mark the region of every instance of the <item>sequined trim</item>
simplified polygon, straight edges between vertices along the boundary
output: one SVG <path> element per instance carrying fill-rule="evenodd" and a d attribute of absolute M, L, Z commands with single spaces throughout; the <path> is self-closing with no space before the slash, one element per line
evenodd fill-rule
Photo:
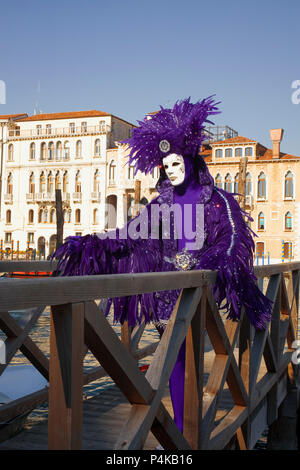
<path fill-rule="evenodd" d="M 226 252 L 228 256 L 230 255 L 234 244 L 234 238 L 236 234 L 236 227 L 232 217 L 232 214 L 230 206 L 228 201 L 222 193 L 217 189 L 218 192 L 225 202 L 228 214 L 228 217 L 232 228 L 232 232 L 231 241 L 230 245 Z"/>
<path fill-rule="evenodd" d="M 184 249 L 180 252 L 176 253 L 176 255 L 172 258 L 164 257 L 164 260 L 170 263 L 174 264 L 175 267 L 179 270 L 184 270 L 184 271 L 192 269 L 197 263 L 198 259 L 193 256 L 190 252 L 185 249 Z"/>

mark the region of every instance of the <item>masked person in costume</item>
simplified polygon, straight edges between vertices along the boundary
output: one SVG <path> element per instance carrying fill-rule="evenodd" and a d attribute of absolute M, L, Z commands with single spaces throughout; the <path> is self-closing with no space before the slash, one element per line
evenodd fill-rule
<path fill-rule="evenodd" d="M 139 122 L 139 126 L 132 130 L 132 136 L 123 142 L 130 148 L 129 163 L 135 166 L 135 172 L 150 173 L 155 167 L 160 166 L 160 177 L 156 187 L 159 195 L 150 202 L 139 215 L 122 228 L 107 233 L 69 237 L 54 255 L 59 260 L 57 270 L 62 276 L 170 271 L 194 269 L 217 270 L 217 279 L 213 290 L 217 304 L 225 310 L 228 318 L 237 321 L 240 317 L 242 305 L 255 329 L 264 329 L 271 318 L 271 303 L 258 288 L 254 274 L 253 261 L 254 244 L 251 231 L 243 218 L 248 215 L 241 210 L 233 195 L 216 187 L 204 160 L 199 154 L 201 144 L 205 137 L 205 123 L 214 124 L 207 118 L 219 112 L 212 96 L 192 104 L 188 99 L 177 102 L 172 109 L 161 108 L 159 112 Z M 109 299 L 106 314 L 114 305 L 114 321 L 123 323 L 127 319 L 129 326 L 134 326 L 144 318 L 146 323 L 151 322 L 164 328 L 171 314 L 179 294 L 178 290 Z M 170 378 L 170 391 L 174 412 L 174 419 L 181 432 L 183 428 L 185 341 L 181 348 L 173 371 Z M 193 243 L 197 234 L 197 207 L 202 207 L 202 244 Z M 192 228 L 187 235 L 184 229 L 187 219 Z M 155 209 L 176 207 L 166 217 L 166 211 Z M 158 214 L 158 220 L 153 225 L 153 213 Z"/>

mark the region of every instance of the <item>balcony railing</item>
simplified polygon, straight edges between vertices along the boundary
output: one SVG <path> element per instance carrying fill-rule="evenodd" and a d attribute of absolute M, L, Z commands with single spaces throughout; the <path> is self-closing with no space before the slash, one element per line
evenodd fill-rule
<path fill-rule="evenodd" d="M 13 201 L 13 194 L 9 193 L 5 193 L 7 194 L 4 194 L 4 202 L 12 203 Z"/>
<path fill-rule="evenodd" d="M 26 200 L 29 202 L 37 201 L 35 202 L 47 201 L 54 202 L 55 200 L 55 192 L 40 192 L 38 193 L 27 193 L 26 196 Z M 62 201 L 66 201 L 70 200 L 70 193 L 66 192 L 62 192 Z"/>
<path fill-rule="evenodd" d="M 91 200 L 93 201 L 100 202 L 100 194 L 102 193 L 98 192 L 92 192 L 91 195 Z"/>
<path fill-rule="evenodd" d="M 76 202 L 81 202 L 82 198 L 82 193 L 80 192 L 74 192 L 73 195 L 73 201 Z"/>
<path fill-rule="evenodd" d="M 47 138 L 71 136 L 91 135 L 96 134 L 105 134 L 111 132 L 111 127 L 107 125 L 105 126 L 88 126 L 84 127 L 80 126 L 73 128 L 67 127 L 47 129 L 34 129 L 14 130 L 9 130 L 9 138 L 12 139 L 35 138 Z"/>

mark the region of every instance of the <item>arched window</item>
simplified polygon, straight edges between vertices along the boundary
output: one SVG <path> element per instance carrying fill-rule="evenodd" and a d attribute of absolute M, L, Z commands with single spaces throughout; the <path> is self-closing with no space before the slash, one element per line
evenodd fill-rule
<path fill-rule="evenodd" d="M 262 212 L 260 212 L 258 216 L 258 230 L 265 230 L 265 220 L 264 213 Z"/>
<path fill-rule="evenodd" d="M 41 145 L 40 159 L 43 160 L 45 160 L 46 159 L 47 151 L 46 143 L 44 142 L 42 142 Z"/>
<path fill-rule="evenodd" d="M 232 192 L 232 179 L 230 174 L 228 173 L 225 178 L 225 185 L 224 189 L 229 192 Z"/>
<path fill-rule="evenodd" d="M 251 195 L 252 193 L 252 178 L 250 173 L 248 171 L 246 175 L 245 188 L 245 195 Z"/>
<path fill-rule="evenodd" d="M 114 160 L 112 160 L 109 167 L 109 180 L 111 181 L 115 181 L 116 173 L 115 175 L 116 171 L 116 165 Z"/>
<path fill-rule="evenodd" d="M 264 173 L 262 172 L 261 172 L 258 178 L 258 198 L 263 199 L 267 198 L 266 197 L 266 178 Z"/>
<path fill-rule="evenodd" d="M 55 223 L 56 221 L 56 211 L 53 207 L 50 211 L 50 223 Z"/>
<path fill-rule="evenodd" d="M 93 211 L 93 224 L 97 224 L 99 223 L 98 216 L 98 210 L 96 207 Z"/>
<path fill-rule="evenodd" d="M 94 192 L 99 193 L 100 191 L 100 179 L 99 170 L 97 169 L 94 174 L 94 178 L 93 187 Z"/>
<path fill-rule="evenodd" d="M 235 176 L 234 181 L 234 192 L 237 193 L 239 192 L 239 174 L 238 172 Z"/>
<path fill-rule="evenodd" d="M 64 158 L 65 160 L 69 160 L 70 156 L 70 152 L 69 141 L 65 141 L 64 146 Z"/>
<path fill-rule="evenodd" d="M 55 189 L 61 189 L 61 180 L 59 171 L 58 170 L 55 176 Z"/>
<path fill-rule="evenodd" d="M 79 224 L 81 221 L 81 213 L 80 209 L 76 209 L 75 214 L 75 223 Z"/>
<path fill-rule="evenodd" d="M 59 140 L 56 144 L 56 158 L 58 161 L 62 159 L 62 144 Z"/>
<path fill-rule="evenodd" d="M 128 165 L 128 179 L 134 179 L 134 165 Z"/>
<path fill-rule="evenodd" d="M 42 223 L 43 221 L 43 208 L 41 208 L 38 213 L 38 223 Z"/>
<path fill-rule="evenodd" d="M 242 155 L 242 148 L 236 148 L 235 151 L 235 157 L 241 157 Z"/>
<path fill-rule="evenodd" d="M 54 158 L 55 149 L 54 144 L 53 142 L 49 142 L 48 147 L 48 160 L 53 160 Z"/>
<path fill-rule="evenodd" d="M 28 222 L 29 224 L 33 224 L 34 222 L 34 213 L 33 209 L 30 209 L 28 213 Z"/>
<path fill-rule="evenodd" d="M 217 174 L 216 178 L 215 179 L 215 186 L 219 188 L 222 188 L 222 178 L 220 174 Z"/>
<path fill-rule="evenodd" d="M 14 144 L 9 144 L 8 149 L 8 161 L 13 161 L 14 152 L 13 145 Z"/>
<path fill-rule="evenodd" d="M 71 216 L 72 212 L 70 208 L 68 211 L 68 213 L 67 222 L 70 223 L 71 223 L 71 219 L 72 221 Z"/>
<path fill-rule="evenodd" d="M 292 230 L 292 216 L 291 212 L 287 212 L 285 215 L 285 230 L 289 231 Z"/>
<path fill-rule="evenodd" d="M 29 180 L 29 192 L 30 194 L 34 194 L 35 192 L 35 177 L 33 171 L 30 175 Z"/>
<path fill-rule="evenodd" d="M 13 182 L 12 173 L 9 173 L 8 177 L 7 178 L 7 194 L 13 194 Z"/>
<path fill-rule="evenodd" d="M 94 145 L 94 155 L 99 156 L 100 156 L 100 139 L 96 139 Z"/>
<path fill-rule="evenodd" d="M 35 158 L 35 144 L 33 141 L 30 145 L 30 160 L 34 160 Z"/>
<path fill-rule="evenodd" d="M 215 157 L 217 158 L 221 158 L 223 155 L 223 151 L 222 149 L 219 149 L 215 150 Z"/>
<path fill-rule="evenodd" d="M 45 191 L 45 176 L 43 171 L 40 175 L 40 179 L 39 184 L 40 186 L 39 191 L 40 193 L 44 193 Z"/>
<path fill-rule="evenodd" d="M 77 193 L 81 193 L 81 180 L 80 171 L 78 170 L 75 177 L 75 192 Z"/>
<path fill-rule="evenodd" d="M 63 192 L 66 193 L 68 192 L 69 184 L 69 180 L 68 173 L 66 170 L 63 175 Z"/>
<path fill-rule="evenodd" d="M 53 193 L 54 186 L 53 175 L 51 171 L 48 173 L 47 180 L 47 192 L 49 193 Z"/>
<path fill-rule="evenodd" d="M 287 198 L 293 198 L 294 196 L 294 190 L 293 175 L 291 171 L 288 171 L 285 176 L 285 184 L 284 197 Z"/>
<path fill-rule="evenodd" d="M 82 141 L 80 140 L 79 139 L 76 143 L 76 158 L 81 158 L 82 156 Z"/>
<path fill-rule="evenodd" d="M 227 148 L 225 151 L 225 157 L 232 157 L 233 155 L 233 153 L 232 148 Z"/>
<path fill-rule="evenodd" d="M 10 209 L 6 211 L 6 224 L 11 224 L 11 211 Z"/>
<path fill-rule="evenodd" d="M 245 150 L 245 156 L 252 156 L 253 154 L 253 148 L 251 147 L 246 147 Z"/>

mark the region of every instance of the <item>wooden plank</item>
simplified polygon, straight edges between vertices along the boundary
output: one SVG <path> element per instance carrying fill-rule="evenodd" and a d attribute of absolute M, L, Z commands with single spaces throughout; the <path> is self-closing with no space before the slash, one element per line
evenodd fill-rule
<path fill-rule="evenodd" d="M 207 298 L 205 288 L 202 294 L 201 300 L 198 306 L 195 314 L 191 322 L 186 338 L 185 378 L 184 401 L 184 413 L 183 432 L 184 436 L 189 443 L 192 449 L 197 449 L 201 448 L 202 432 L 202 409 L 203 387 L 204 365 L 204 343 L 205 339 L 204 335 L 205 331 Z"/>
<path fill-rule="evenodd" d="M 299 267 L 300 263 L 298 262 L 292 262 L 290 263 L 281 263 L 269 265 L 261 266 L 255 266 L 254 269 L 255 276 L 259 278 L 260 277 L 267 277 L 273 275 L 290 271 L 298 270 L 300 269 Z"/>
<path fill-rule="evenodd" d="M 219 449 L 223 449 L 229 442 L 232 437 L 237 431 L 241 426 L 245 419 L 247 415 L 247 410 L 245 407 L 236 406 L 228 413 L 217 427 L 213 431 L 208 446 L 209 450 Z"/>
<path fill-rule="evenodd" d="M 0 311 L 29 308 L 34 306 L 49 305 L 57 305 L 89 301 L 102 298 L 110 298 L 126 296 L 143 293 L 203 286 L 214 283 L 216 278 L 216 273 L 211 271 L 196 271 L 177 272 L 137 273 L 109 275 L 60 277 L 56 277 L 45 279 L 28 279 L 24 280 L 16 279 L 12 280 L 8 279 L 0 282 Z M 12 281 L 14 287 L 12 290 Z"/>
<path fill-rule="evenodd" d="M 0 410 L 0 423 L 2 423 L 12 419 L 17 416 L 32 410 L 41 404 L 47 401 L 48 397 L 48 388 L 38 391 L 20 398 L 9 403 L 1 405 Z"/>
<path fill-rule="evenodd" d="M 23 272 L 52 272 L 56 268 L 57 264 L 57 260 L 34 260 L 30 261 L 15 260 L 13 261 L 0 261 L 0 273 Z"/>
<path fill-rule="evenodd" d="M 64 449 L 69 450 L 76 449 L 80 449 L 82 444 L 82 398 L 83 376 L 83 357 L 84 335 L 83 331 L 84 323 L 84 304 L 72 304 L 70 305 L 52 307 L 50 322 L 50 381 L 49 397 L 48 446 L 50 450 L 59 450 Z"/>
<path fill-rule="evenodd" d="M 55 189 L 55 195 L 56 215 L 56 249 L 58 249 L 63 243 L 63 235 L 64 221 L 62 205 L 62 200 L 61 189 Z"/>

